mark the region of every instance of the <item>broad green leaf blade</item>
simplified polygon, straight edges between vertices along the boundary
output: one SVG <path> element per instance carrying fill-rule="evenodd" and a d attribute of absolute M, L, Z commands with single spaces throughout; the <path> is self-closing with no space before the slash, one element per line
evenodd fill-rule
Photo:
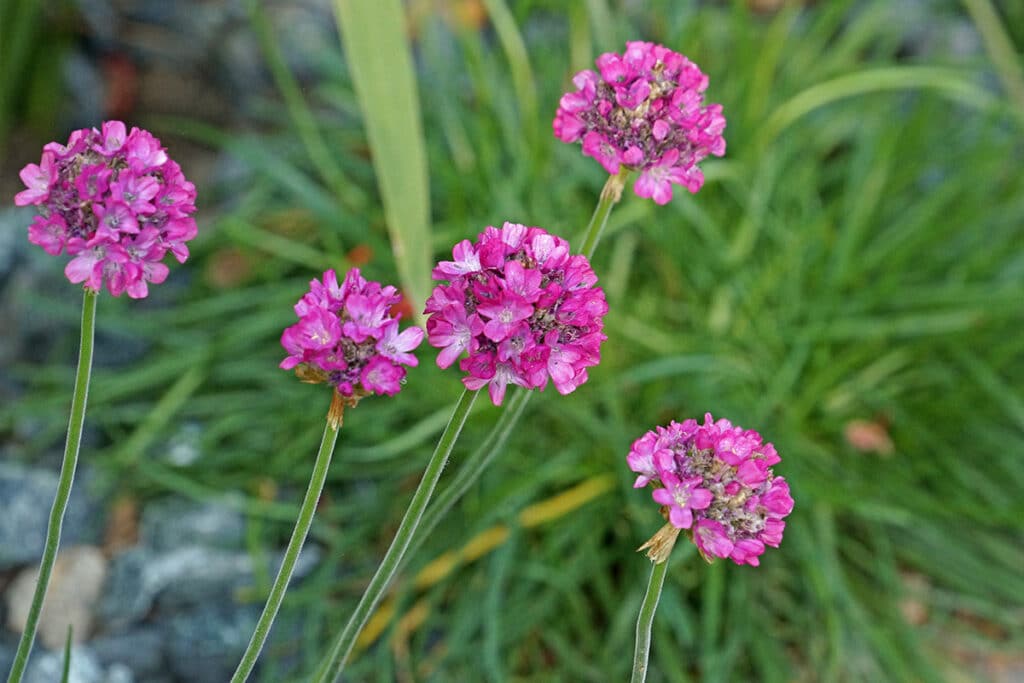
<path fill-rule="evenodd" d="M 356 92 L 362 112 L 401 284 L 415 311 L 421 312 L 429 289 L 432 256 L 430 247 L 429 200 L 426 155 L 411 52 L 405 33 L 405 20 L 400 0 L 334 0 L 335 13 Z"/>

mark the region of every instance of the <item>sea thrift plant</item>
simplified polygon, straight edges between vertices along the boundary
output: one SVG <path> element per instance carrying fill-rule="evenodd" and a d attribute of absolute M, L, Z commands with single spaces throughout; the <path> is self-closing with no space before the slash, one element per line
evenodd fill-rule
<path fill-rule="evenodd" d="M 726 145 L 722 134 L 726 124 L 720 104 L 704 104 L 704 92 L 708 85 L 708 77 L 684 56 L 663 46 L 645 42 L 628 42 L 624 54 L 605 53 L 596 60 L 597 71 L 583 70 L 572 79 L 577 91 L 563 94 L 553 122 L 554 136 L 567 143 L 581 142 L 583 154 L 593 157 L 614 177 L 622 167 L 640 173 L 633 187 L 637 195 L 665 204 L 672 199 L 672 184 L 680 184 L 695 194 L 701 187 L 705 178 L 697 164 L 709 155 L 723 156 Z"/>
<path fill-rule="evenodd" d="M 785 478 L 775 476 L 771 467 L 781 461 L 773 445 L 763 442 L 759 432 L 741 429 L 725 419 L 715 420 L 707 413 L 703 425 L 692 419 L 650 431 L 635 441 L 627 458 L 628 467 L 638 474 L 634 487 L 654 486 L 652 497 L 661 506 L 673 528 L 687 531 L 705 559 L 729 558 L 737 563 L 757 566 L 766 546 L 778 547 L 782 539 L 786 518 L 794 505 Z"/>
<path fill-rule="evenodd" d="M 465 239 L 453 248 L 453 261 L 441 261 L 433 272 L 434 279 L 449 281 L 436 287 L 426 303 L 428 342 L 441 350 L 436 361 L 441 368 L 447 368 L 465 352 L 459 367 L 467 373 L 462 382 L 473 391 L 487 385 L 493 404 L 501 405 L 508 384 L 543 389 L 550 380 L 561 394 L 569 394 L 588 379 L 587 368 L 599 363 L 601 343 L 604 339 L 602 317 L 609 307 L 586 256 L 570 254 L 568 242 L 541 229 L 506 222 L 502 228 L 487 227 L 474 244 Z"/>
<path fill-rule="evenodd" d="M 189 255 L 186 243 L 196 236 L 195 209 L 195 188 L 153 135 L 135 126 L 129 131 L 121 121 L 107 121 L 99 128 L 75 130 L 64 145 L 54 142 L 45 145 L 40 163 L 27 165 L 19 174 L 27 188 L 15 196 L 17 206 L 36 205 L 40 211 L 28 229 L 29 240 L 54 256 L 65 251 L 73 257 L 64 270 L 71 283 L 84 282 L 85 288 L 98 292 L 104 285 L 114 297 L 126 292 L 131 299 L 148 296 L 148 283 L 162 283 L 168 275 L 168 268 L 162 261 L 169 251 L 182 264 Z"/>
<path fill-rule="evenodd" d="M 293 308 L 300 321 L 284 330 L 280 341 L 289 355 L 279 364 L 282 369 L 294 369 L 304 381 L 330 384 L 351 405 L 369 394 L 390 395 L 398 394 L 406 374 L 405 366 L 414 367 L 419 362 L 412 352 L 423 340 L 423 330 L 415 326 L 399 332 L 400 315 L 392 315 L 390 310 L 402 300 L 396 288 L 364 279 L 358 268 L 352 268 L 339 285 L 334 269 L 326 271 L 321 280 L 311 280 L 310 289 Z"/>
<path fill-rule="evenodd" d="M 297 521 L 263 611 L 230 683 L 244 683 L 252 672 L 281 605 L 297 560 L 308 534 L 326 479 L 345 409 L 356 405 L 361 398 L 372 394 L 393 395 L 399 392 L 406 374 L 405 366 L 416 366 L 418 362 L 412 352 L 422 341 L 423 331 L 415 326 L 399 332 L 399 315 L 391 312 L 403 299 L 394 287 L 364 279 L 358 269 L 352 268 L 339 285 L 335 270 L 327 270 L 320 279 L 311 281 L 309 290 L 293 308 L 300 321 L 285 329 L 280 340 L 289 355 L 280 364 L 281 368 L 295 370 L 301 380 L 311 383 L 326 383 L 332 387 L 332 402 L 327 414 L 324 433 Z"/>
<path fill-rule="evenodd" d="M 16 206 L 38 206 L 38 213 L 28 230 L 28 240 L 55 256 L 65 251 L 73 257 L 64 270 L 71 283 L 84 283 L 80 346 L 66 442 L 55 497 L 51 507 L 36 586 L 8 678 L 8 683 L 19 683 L 25 674 L 40 620 L 42 608 L 58 552 L 64 515 L 71 495 L 83 431 L 93 354 L 98 293 L 105 286 L 114 297 L 126 291 L 131 299 L 148 296 L 148 283 L 163 283 L 169 271 L 162 261 L 168 250 L 182 263 L 189 257 L 186 242 L 195 237 L 195 189 L 152 134 L 136 127 L 129 131 L 121 121 L 107 121 L 99 128 L 75 130 L 64 145 L 52 141 L 44 146 L 40 164 L 27 164 L 19 174 L 27 189 L 14 196 Z"/>

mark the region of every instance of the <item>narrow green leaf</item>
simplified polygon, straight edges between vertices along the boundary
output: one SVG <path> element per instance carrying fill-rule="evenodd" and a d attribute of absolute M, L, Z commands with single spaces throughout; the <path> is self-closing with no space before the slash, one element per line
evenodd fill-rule
<path fill-rule="evenodd" d="M 363 116 L 383 204 L 387 225 L 402 286 L 415 311 L 421 311 L 429 288 L 431 265 L 429 196 L 425 146 L 411 52 L 405 33 L 405 20 L 400 0 L 383 0 L 371 3 L 352 0 L 334 0 L 335 13 Z"/>
<path fill-rule="evenodd" d="M 68 683 L 70 676 L 70 671 L 71 653 L 73 634 L 73 627 L 69 622 L 68 626 L 64 652 L 64 658 L 62 675 L 61 679 L 61 683 Z"/>

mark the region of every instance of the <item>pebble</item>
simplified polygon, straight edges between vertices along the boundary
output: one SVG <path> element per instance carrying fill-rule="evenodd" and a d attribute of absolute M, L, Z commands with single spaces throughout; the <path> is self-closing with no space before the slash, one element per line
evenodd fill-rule
<path fill-rule="evenodd" d="M 255 605 L 241 609 L 237 609 L 219 604 L 208 604 L 189 611 L 176 614 L 161 624 L 170 669 L 180 680 L 192 683 L 222 683 L 231 677 L 248 643 L 262 608 Z"/>
<path fill-rule="evenodd" d="M 48 652 L 35 649 L 30 657 L 22 683 L 54 683 L 61 681 L 64 665 L 64 655 L 63 650 Z M 113 683 L 108 681 L 106 673 L 100 665 L 91 649 L 86 646 L 76 646 L 71 648 L 71 660 L 69 670 L 68 683 Z"/>
<path fill-rule="evenodd" d="M 121 630 L 140 621 L 155 610 L 159 616 L 181 612 L 211 603 L 233 604 L 243 590 L 253 586 L 254 576 L 252 555 L 241 551 L 229 551 L 193 545 L 160 552 L 140 547 L 119 554 L 112 562 L 110 574 L 98 611 L 104 623 L 112 630 Z M 318 563 L 322 552 L 317 546 L 310 544 L 304 548 L 296 565 L 292 580 L 293 584 L 306 576 Z M 267 569 L 269 577 L 275 576 L 282 556 L 278 555 Z"/>
<path fill-rule="evenodd" d="M 163 637 L 159 629 L 150 625 L 144 625 L 127 632 L 107 634 L 96 637 L 89 644 L 101 665 L 112 669 L 115 665 L 129 669 L 138 680 L 149 683 L 166 675 L 167 669 L 163 654 Z"/>
<path fill-rule="evenodd" d="M 37 564 L 43 552 L 50 509 L 57 488 L 58 474 L 48 470 L 26 467 L 20 464 L 0 462 L 0 499 L 3 503 L 3 513 L 0 517 L 0 571 L 28 564 Z M 102 523 L 97 505 L 93 504 L 88 497 L 88 476 L 79 471 L 65 515 L 61 546 L 95 542 L 98 538 L 98 528 Z"/>
<path fill-rule="evenodd" d="M 85 642 L 92 627 L 94 609 L 106 576 L 107 560 L 98 548 L 90 546 L 64 548 L 58 553 L 39 620 L 37 635 L 39 641 L 49 649 L 58 650 L 64 646 L 69 625 L 73 628 L 72 643 L 79 644 Z M 8 608 L 7 623 L 9 629 L 18 634 L 22 633 L 29 613 L 38 576 L 38 567 L 25 568 L 16 576 L 5 593 Z"/>
<path fill-rule="evenodd" d="M 214 503 L 196 503 L 177 497 L 172 497 L 148 503 L 143 512 L 140 532 L 142 543 L 156 551 L 167 551 L 186 546 L 197 545 L 214 548 L 229 549 L 241 548 L 244 542 L 245 520 L 242 514 L 235 509 Z"/>

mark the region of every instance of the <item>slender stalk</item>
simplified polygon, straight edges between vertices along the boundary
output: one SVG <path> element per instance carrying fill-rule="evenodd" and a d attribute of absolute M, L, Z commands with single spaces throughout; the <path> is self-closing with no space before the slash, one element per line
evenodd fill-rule
<path fill-rule="evenodd" d="M 643 683 L 647 676 L 652 626 L 655 613 L 660 597 L 668 565 L 667 557 L 663 562 L 653 564 L 647 590 L 639 614 L 636 630 L 636 641 L 631 683 Z"/>
<path fill-rule="evenodd" d="M 534 392 L 529 390 L 519 388 L 509 402 L 498 421 L 482 443 L 464 462 L 450 483 L 439 493 L 423 515 L 417 536 L 406 555 L 406 559 L 412 557 L 418 549 L 423 540 L 427 538 L 451 509 L 482 475 L 489 465 L 502 451 L 508 438 L 517 424 Z"/>
<path fill-rule="evenodd" d="M 440 441 L 394 540 L 359 604 L 332 650 L 322 661 L 313 680 L 319 683 L 333 681 L 339 676 L 360 632 L 379 602 L 385 588 L 402 563 L 403 558 L 415 539 L 414 552 L 422 541 L 437 525 L 454 505 L 479 478 L 489 465 L 501 452 L 509 436 L 520 419 L 533 392 L 521 390 L 509 403 L 508 407 L 481 446 L 472 453 L 449 486 L 444 489 L 426 514 L 420 509 L 399 549 L 398 545 L 422 490 L 431 478 L 430 489 L 423 497 L 422 506 L 426 507 L 444 464 L 443 460 L 432 477 L 430 471 L 443 448 L 447 449 L 442 457 L 446 459 L 468 413 L 461 417 L 450 444 L 444 446 L 466 396 L 464 393 Z M 613 207 L 619 200 L 630 171 L 623 167 L 618 175 L 610 176 L 601 193 L 599 201 L 585 232 L 581 253 L 591 258 L 602 235 Z M 416 528 L 423 528 L 423 533 L 415 536 Z M 385 570 L 385 564 L 393 559 L 393 565 Z"/>
<path fill-rule="evenodd" d="M 631 171 L 622 165 L 618 174 L 610 176 L 603 187 L 597 206 L 587 227 L 581 252 L 589 259 L 591 259 L 605 228 L 613 206 L 620 200 L 623 189 Z"/>
<path fill-rule="evenodd" d="M 44 549 L 36 585 L 25 628 L 20 640 L 7 683 L 17 683 L 22 680 L 35 637 L 44 600 L 59 546 L 64 515 L 68 503 L 76 469 L 84 421 L 93 356 L 97 292 L 86 289 L 84 294 L 79 357 L 64 455 L 55 498 L 51 509 Z"/>
<path fill-rule="evenodd" d="M 358 636 L 370 616 L 379 603 L 409 546 L 446 463 L 477 396 L 477 391 L 464 390 L 426 468 L 422 479 L 402 520 L 392 543 L 354 611 L 331 651 L 321 664 L 315 680 L 320 682 L 333 681 L 339 677 Z"/>
<path fill-rule="evenodd" d="M 296 563 L 311 526 L 317 505 L 324 486 L 340 427 L 328 419 L 326 424 L 310 481 L 290 540 L 276 578 L 273 584 L 264 609 L 258 621 L 253 635 L 232 678 L 230 683 L 243 683 L 251 673 L 270 631 L 285 594 Z"/>
<path fill-rule="evenodd" d="M 517 424 L 534 392 L 520 389 L 510 401 L 506 409 L 484 441 L 465 461 L 453 480 L 440 493 L 424 515 L 421 525 L 421 532 L 416 538 L 407 557 L 413 556 L 421 543 L 436 527 L 455 504 L 476 482 L 494 459 L 501 453 L 508 438 Z M 603 189 L 597 206 L 584 234 L 584 247 L 580 252 L 591 258 L 601 237 L 613 206 L 618 202 L 630 172 L 623 167 L 618 175 L 609 177 Z"/>

